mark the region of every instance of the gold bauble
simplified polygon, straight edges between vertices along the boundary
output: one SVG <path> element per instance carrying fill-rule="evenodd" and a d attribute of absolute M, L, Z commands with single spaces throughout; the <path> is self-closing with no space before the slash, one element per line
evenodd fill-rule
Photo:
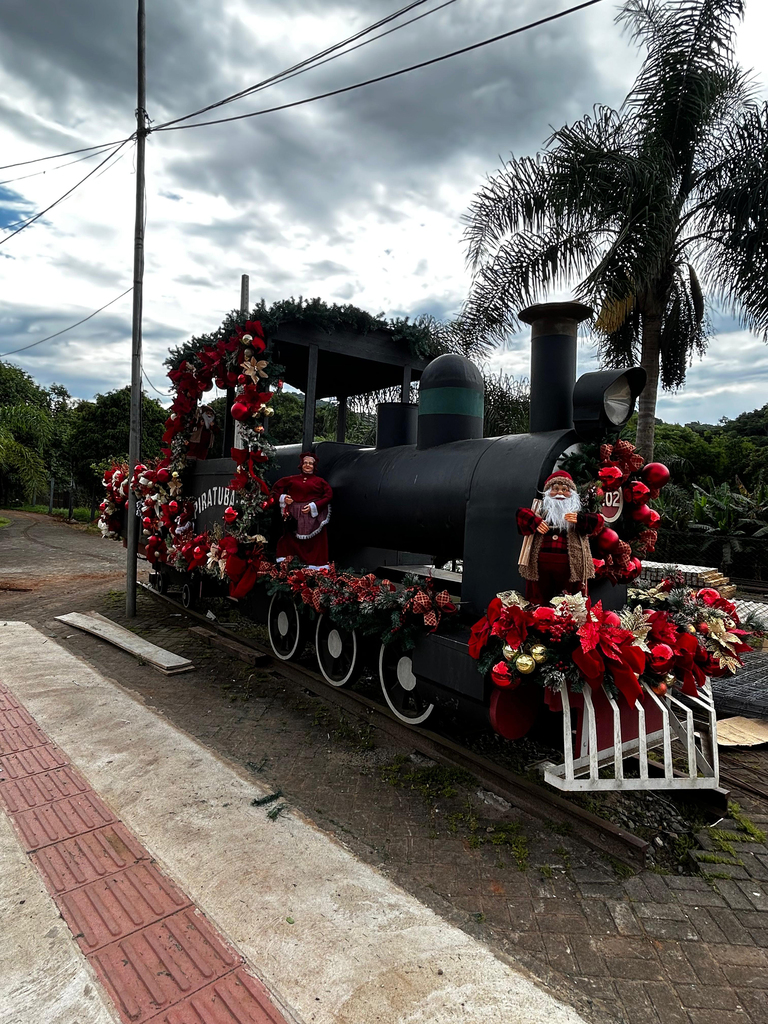
<path fill-rule="evenodd" d="M 663 681 L 665 682 L 668 687 L 672 687 L 676 684 L 677 680 L 675 675 L 670 673 L 665 676 Z"/>
<path fill-rule="evenodd" d="M 505 660 L 511 662 L 515 660 L 518 655 L 518 651 L 514 648 L 513 648 L 508 644 L 504 644 L 502 650 L 502 654 Z"/>
<path fill-rule="evenodd" d="M 522 654 L 517 659 L 515 665 L 516 670 L 522 674 L 526 675 L 532 673 L 536 667 L 536 662 L 530 655 Z"/>
<path fill-rule="evenodd" d="M 269 417 L 270 416 L 274 415 L 275 409 L 270 406 L 266 406 L 263 411 L 265 416 Z"/>
<path fill-rule="evenodd" d="M 696 633 L 696 626 L 691 623 L 690 623 L 686 626 L 686 630 L 690 633 Z"/>
<path fill-rule="evenodd" d="M 545 646 L 541 644 L 536 644 L 531 647 L 530 653 L 536 664 L 544 664 L 547 660 L 547 650 Z"/>

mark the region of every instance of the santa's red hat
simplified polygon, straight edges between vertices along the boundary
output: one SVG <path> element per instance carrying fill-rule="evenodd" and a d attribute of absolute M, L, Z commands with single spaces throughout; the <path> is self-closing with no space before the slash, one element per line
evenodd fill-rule
<path fill-rule="evenodd" d="M 571 475 L 567 472 L 563 470 L 556 470 L 544 481 L 543 490 L 546 491 L 555 483 L 567 483 L 571 489 L 576 489 L 575 483 Z"/>

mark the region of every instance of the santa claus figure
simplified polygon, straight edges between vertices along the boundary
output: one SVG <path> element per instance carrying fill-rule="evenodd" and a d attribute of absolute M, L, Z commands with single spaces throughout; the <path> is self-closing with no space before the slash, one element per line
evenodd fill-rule
<path fill-rule="evenodd" d="M 276 557 L 277 562 L 293 556 L 311 568 L 325 568 L 328 564 L 327 524 L 330 517 L 332 492 L 330 485 L 315 472 L 316 458 L 312 453 L 306 452 L 300 456 L 300 473 L 282 478 L 274 484 L 273 492 L 279 504 L 284 523 L 284 532 L 277 544 Z"/>
<path fill-rule="evenodd" d="M 572 478 L 566 471 L 558 470 L 549 476 L 545 482 L 541 501 L 536 503 L 538 509 L 518 508 L 517 519 L 519 532 L 532 540 L 524 541 L 519 570 L 526 582 L 526 599 L 535 604 L 545 604 L 560 593 L 585 593 L 587 581 L 596 576 L 588 538 L 601 530 L 604 525 L 603 515 L 581 511 L 581 501 Z"/>
<path fill-rule="evenodd" d="M 214 443 L 214 437 L 220 432 L 215 422 L 215 414 L 212 408 L 206 405 L 199 409 L 196 416 L 193 430 L 190 436 L 187 451 L 187 461 L 206 459 Z"/>

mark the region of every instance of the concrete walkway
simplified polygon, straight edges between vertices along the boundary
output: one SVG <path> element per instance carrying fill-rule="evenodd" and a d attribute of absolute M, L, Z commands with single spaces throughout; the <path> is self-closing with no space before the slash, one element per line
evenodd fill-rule
<path fill-rule="evenodd" d="M 399 1024 L 498 1024 L 585 1024 L 577 1013 L 537 987 L 524 973 L 499 960 L 486 946 L 449 924 L 291 809 L 271 821 L 267 813 L 276 804 L 252 806 L 269 793 L 42 633 L 23 622 L 0 622 L 0 682 L 20 701 L 46 736 L 31 736 L 33 746 L 50 737 L 114 815 L 143 845 L 168 879 L 244 958 L 248 969 L 263 982 L 284 1019 L 321 1024 L 391 1022 Z M 114 1005 L 71 936 L 6 815 L 0 813 L 0 912 L 5 925 L 0 932 L 0 1024 L 87 1024 L 118 1020 L 150 1020 L 151 1012 L 132 1015 Z M 176 1020 L 163 1012 L 156 1020 Z"/>

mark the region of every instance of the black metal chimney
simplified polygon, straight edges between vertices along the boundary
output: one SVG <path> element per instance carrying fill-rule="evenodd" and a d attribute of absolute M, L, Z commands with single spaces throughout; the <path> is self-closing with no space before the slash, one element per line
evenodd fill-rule
<path fill-rule="evenodd" d="M 578 324 L 594 314 L 591 308 L 578 302 L 555 302 L 532 305 L 518 313 L 520 319 L 531 326 L 531 391 L 529 428 L 531 433 L 573 428 L 573 390 L 576 378 Z"/>

